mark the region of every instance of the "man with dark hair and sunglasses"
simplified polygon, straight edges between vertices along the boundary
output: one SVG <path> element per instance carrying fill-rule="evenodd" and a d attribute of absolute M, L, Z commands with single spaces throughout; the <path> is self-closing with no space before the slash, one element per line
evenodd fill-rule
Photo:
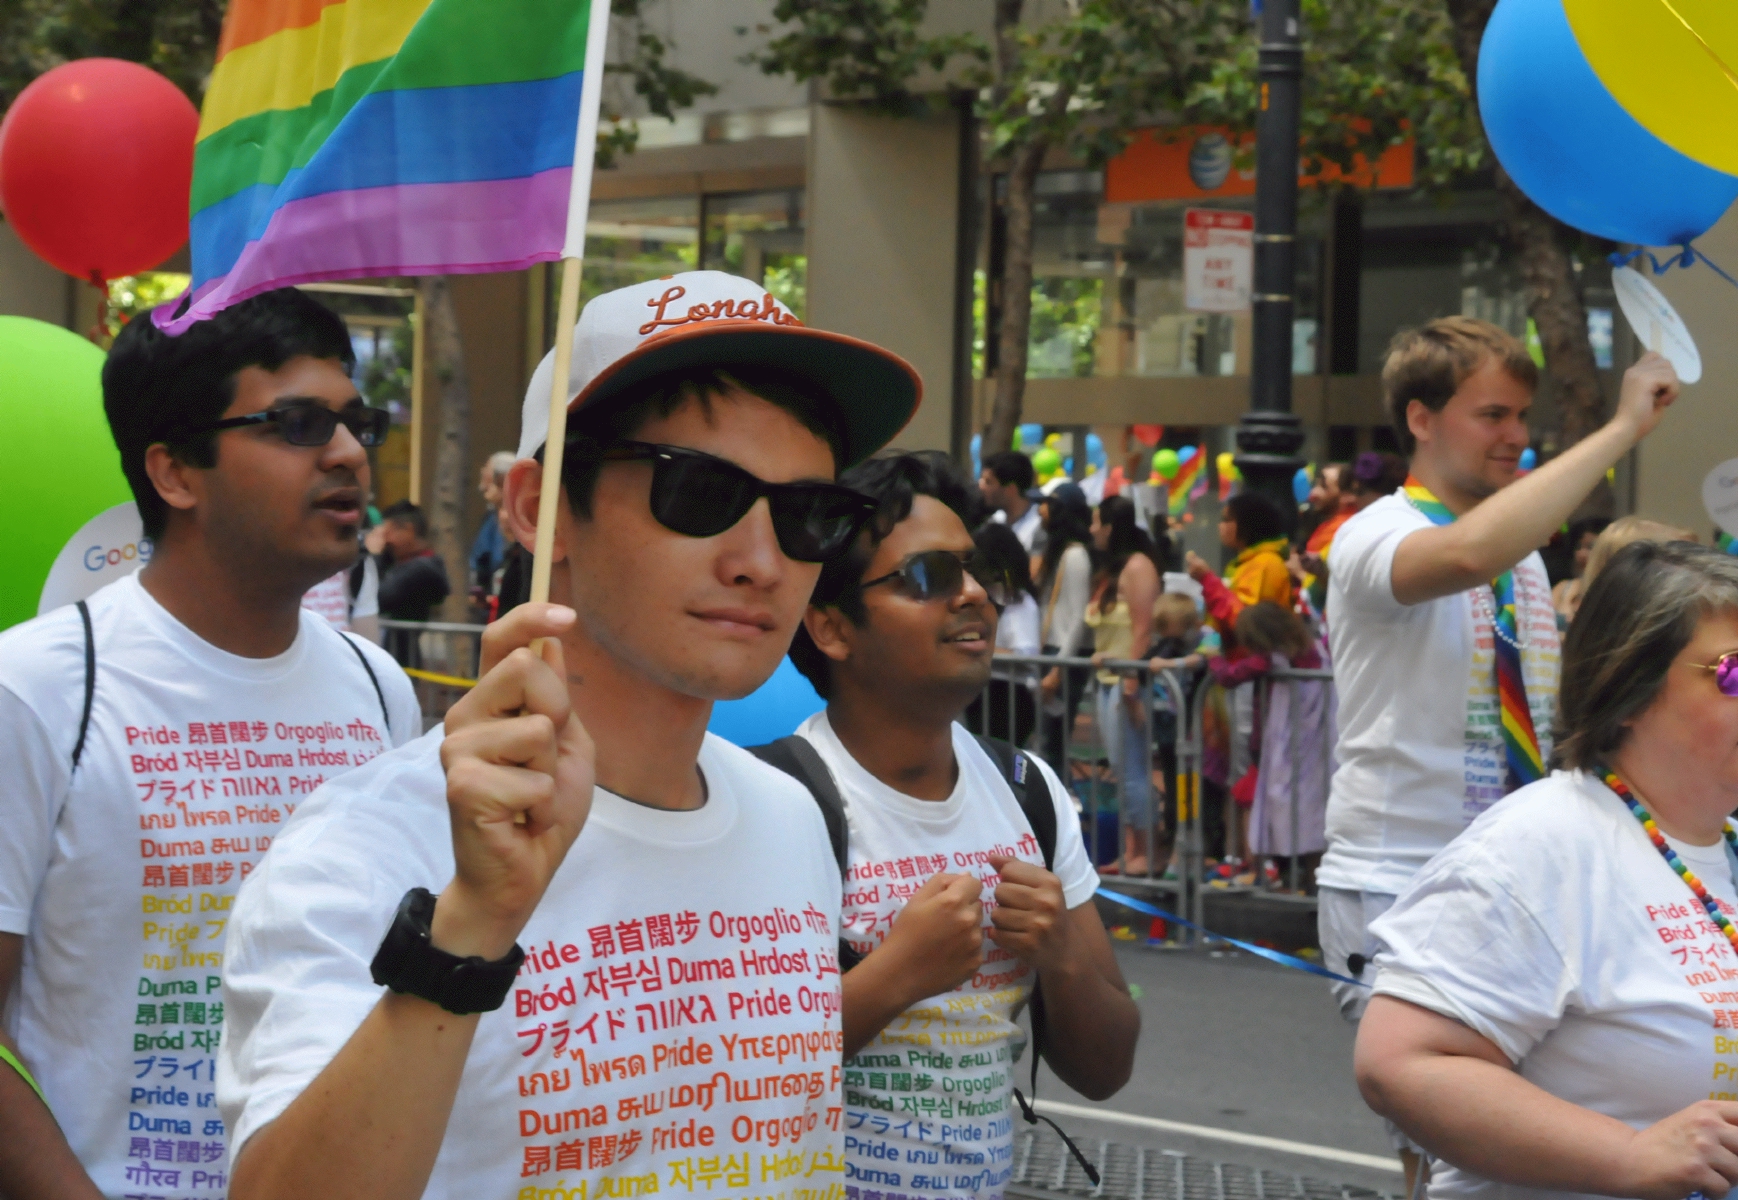
<path fill-rule="evenodd" d="M 891 439 L 916 408 L 919 381 L 904 361 L 872 345 L 804 327 L 765 290 L 723 272 L 692 272 L 607 293 L 586 305 L 575 333 L 549 603 L 521 604 L 484 632 L 480 681 L 426 739 L 313 796 L 237 901 L 224 982 L 230 1025 L 220 1054 L 218 1102 L 236 1143 L 228 1194 L 238 1200 L 365 1194 L 386 1200 L 513 1195 L 602 1196 L 717 1188 L 839 1195 L 844 1144 L 837 946 L 841 881 L 821 813 L 792 779 L 705 732 L 713 700 L 745 696 L 768 678 L 787 650 L 824 560 L 850 544 L 871 506 L 835 478 Z M 502 505 L 507 535 L 530 548 L 538 518 L 553 364 L 547 357 L 528 387 L 522 437 Z"/>
<path fill-rule="evenodd" d="M 829 704 L 797 731 L 819 757 L 848 817 L 849 839 L 842 936 L 859 961 L 843 977 L 847 1180 L 876 1180 L 925 1199 L 1000 1195 L 1011 1164 L 1016 1013 L 1041 984 L 1044 1011 L 1033 1008 L 1044 1058 L 1067 1084 L 1094 1100 L 1112 1096 L 1129 1078 L 1140 1021 L 1092 900 L 1097 884 L 1070 795 L 1048 765 L 1004 745 L 980 744 L 956 720 L 989 682 L 997 620 L 1010 584 L 976 548 L 965 519 L 971 500 L 967 485 L 939 453 L 880 457 L 846 473 L 841 482 L 875 499 L 876 514 L 848 553 L 826 564 L 790 656 Z M 946 1171 L 908 1165 L 933 1161 L 945 1151 Z M 1015 765 L 1010 776 L 991 753 Z"/>
<path fill-rule="evenodd" d="M 355 564 L 369 466 L 366 450 L 385 435 L 385 412 L 366 408 L 348 374 L 353 354 L 343 321 L 306 295 L 290 289 L 254 297 L 172 339 L 143 317 L 121 331 L 103 369 L 104 409 L 154 555 L 140 572 L 0 635 L 0 757 L 9 773 L 0 808 L 0 1009 L 0 1194 L 21 1199 L 222 1192 L 228 1146 L 213 1097 L 215 1050 L 227 1026 L 218 975 L 227 952 L 225 925 L 234 897 L 287 816 L 313 788 L 420 734 L 418 706 L 408 681 L 383 652 L 300 607 L 309 587 Z"/>

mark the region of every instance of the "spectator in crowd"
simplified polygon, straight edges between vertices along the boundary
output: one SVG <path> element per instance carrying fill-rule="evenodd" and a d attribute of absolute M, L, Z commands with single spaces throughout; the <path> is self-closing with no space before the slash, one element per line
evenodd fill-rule
<path fill-rule="evenodd" d="M 1063 483 L 1041 501 L 1047 539 L 1036 583 L 1042 612 L 1040 635 L 1045 655 L 1080 658 L 1091 637 L 1083 618 L 1091 596 L 1093 572 L 1091 510 L 1078 484 Z M 1079 703 L 1089 687 L 1089 669 L 1052 667 L 1040 682 L 1042 751 L 1049 762 L 1066 762 L 1065 744 Z"/>
<path fill-rule="evenodd" d="M 1356 510 L 1349 502 L 1351 496 L 1345 487 L 1347 464 L 1329 463 L 1318 467 L 1308 497 L 1308 529 L 1304 548 L 1311 554 L 1322 555 L 1338 529 Z"/>
<path fill-rule="evenodd" d="M 1609 517 L 1586 517 L 1570 524 L 1567 536 L 1572 555 L 1570 576 L 1559 581 L 1552 589 L 1552 602 L 1558 618 L 1559 632 L 1566 630 L 1579 602 L 1589 555 L 1597 538 L 1612 522 Z"/>
<path fill-rule="evenodd" d="M 694 1159 L 762 1151 L 833 1164 L 844 1152 L 835 961 L 842 887 L 821 812 L 793 780 L 705 731 L 714 700 L 752 693 L 784 657 L 825 558 L 852 544 L 870 505 L 833 481 L 905 425 L 917 403 L 918 377 L 900 358 L 862 342 L 805 328 L 758 286 L 723 272 L 687 272 L 591 299 L 579 319 L 566 392 L 572 408 L 549 604 L 523 604 L 483 633 L 482 680 L 449 711 L 443 730 L 306 799 L 230 916 L 241 951 L 224 959 L 225 1023 L 216 1099 L 237 1146 L 227 1192 L 236 1200 L 338 1196 L 475 1197 L 541 1190 L 595 1198 L 692 1174 Z M 509 532 L 523 546 L 535 537 L 553 363 L 548 356 L 528 385 L 518 460 L 505 481 Z M 718 1086 L 716 1073 L 773 1044 L 800 1048 L 803 1087 Z M 655 1086 L 707 1096 L 694 1124 L 672 1131 L 670 1109 L 641 1101 L 654 1086 L 649 1067 L 626 1071 L 623 1056 L 656 1066 Z M 777 980 L 719 980 L 716 964 L 745 958 Z"/>
<path fill-rule="evenodd" d="M 1205 663 L 1198 651 L 1202 640 L 1201 613 L 1192 597 L 1178 592 L 1164 592 L 1156 599 L 1153 611 L 1153 640 L 1148 652 L 1153 673 L 1153 739 L 1164 797 L 1163 832 L 1154 856 L 1154 873 L 1162 871 L 1174 847 L 1179 824 L 1177 738 L 1181 721 Z"/>
<path fill-rule="evenodd" d="M 359 557 L 355 565 L 320 582 L 303 595 L 302 605 L 325 619 L 336 629 L 355 633 L 378 644 L 380 640 L 378 595 L 379 589 L 379 571 L 373 555 L 359 551 Z"/>
<path fill-rule="evenodd" d="M 986 509 L 990 511 L 989 520 L 1010 525 L 1029 555 L 1040 555 L 1046 547 L 1045 531 L 1038 503 L 1042 496 L 1037 492 L 1035 471 L 1029 457 L 1015 449 L 990 455 L 984 459 L 979 481 L 979 491 Z"/>
<path fill-rule="evenodd" d="M 1572 621 L 1579 608 L 1580 599 L 1592 581 L 1619 550 L 1636 541 L 1644 540 L 1660 542 L 1698 542 L 1694 531 L 1631 515 L 1610 522 L 1597 536 L 1588 550 L 1580 578 L 1580 587 L 1573 598 L 1569 616 Z"/>
<path fill-rule="evenodd" d="M 322 765 L 295 774 L 337 777 L 422 731 L 411 684 L 384 653 L 301 606 L 309 588 L 352 567 L 370 474 L 367 450 L 385 438 L 386 413 L 366 408 L 350 376 L 353 349 L 343 321 L 304 292 L 284 288 L 247 299 L 171 338 L 144 317 L 123 327 L 102 368 L 103 403 L 122 469 L 155 552 L 143 570 L 0 635 L 0 758 L 7 768 L 0 823 L 0 1011 L 0 1194 L 15 1200 L 136 1195 L 151 1171 L 204 1171 L 221 1181 L 228 1150 L 224 1124 L 209 1106 L 211 1054 L 228 1024 L 215 970 L 229 951 L 223 917 L 291 806 L 274 798 L 291 781 L 277 764 L 319 750 Z"/>
<path fill-rule="evenodd" d="M 506 474 L 516 458 L 509 450 L 493 453 L 480 470 L 479 491 L 484 503 L 485 512 L 469 554 L 469 595 L 474 618 L 487 616 L 488 599 L 492 595 L 496 572 L 502 567 L 507 545 L 497 513 L 502 501 L 502 489 Z"/>
<path fill-rule="evenodd" d="M 1009 580 L 1008 596 L 997 624 L 995 650 L 998 655 L 1037 656 L 1041 651 L 1041 615 L 1030 573 L 1030 559 L 1017 537 L 1006 525 L 991 522 L 981 526 L 973 537 L 977 547 L 994 569 Z M 987 710 L 981 697 L 968 708 L 965 720 L 967 728 L 1006 739 L 1024 749 L 1036 727 L 1036 666 L 997 664 L 992 667 Z"/>
<path fill-rule="evenodd" d="M 970 1064 L 957 1054 L 930 1056 L 922 1068 L 938 1080 L 929 1091 L 977 1098 L 972 1107 L 955 1110 L 952 1137 L 988 1166 L 988 1175 L 923 1189 L 925 1195 L 960 1200 L 999 1194 L 1012 1158 L 1012 1045 L 1021 1035 L 1014 1017 L 1038 987 L 1042 992 L 1040 1045 L 1047 1063 L 1065 1083 L 1092 1099 L 1108 1098 L 1129 1079 L 1140 1020 L 1092 899 L 1097 883 L 1070 794 L 1048 765 L 1004 747 L 1012 772 L 956 721 L 990 677 L 999 602 L 1008 583 L 975 547 L 967 525 L 969 486 L 940 454 L 878 458 L 846 474 L 841 481 L 876 500 L 876 517 L 848 554 L 825 566 L 790 656 L 828 704 L 797 731 L 818 755 L 844 803 L 850 837 L 842 936 L 862 961 L 842 977 L 846 1093 L 846 1178 L 861 1178 L 890 1161 L 913 1162 L 944 1144 L 926 1122 L 872 1123 L 877 1112 L 893 1112 L 905 1094 L 898 1079 L 852 1058 L 859 1053 L 902 1056 L 915 1021 L 941 1046 L 970 1044 L 978 1053 Z M 909 861 L 927 861 L 908 899 L 890 883 Z M 1055 840 L 1045 847 L 1027 806 L 1040 803 Z"/>
<path fill-rule="evenodd" d="M 1526 422 L 1539 372 L 1521 341 L 1490 323 L 1451 316 L 1398 335 L 1382 373 L 1385 402 L 1402 444 L 1411 455 L 1410 476 L 1401 492 L 1373 503 L 1341 528 L 1333 547 L 1327 618 L 1336 667 L 1338 742 L 1327 819 L 1328 846 L 1318 873 L 1320 943 L 1328 968 L 1357 978 L 1375 948 L 1367 929 L 1426 863 L 1497 799 L 1544 774 L 1557 695 L 1558 639 L 1547 579 L 1537 551 L 1615 463 L 1653 429 L 1679 389 L 1668 361 L 1651 352 L 1625 372 L 1616 413 L 1606 425 L 1523 478 L 1515 475 L 1531 436 Z M 1363 1012 L 1368 989 L 1334 983 L 1342 1013 L 1354 1023 Z M 1391 1127 L 1411 1184 L 1420 1162 L 1412 1142 Z"/>
<path fill-rule="evenodd" d="M 1203 587 L 1208 620 L 1219 636 L 1223 656 L 1234 665 L 1245 653 L 1236 640 L 1236 619 L 1246 607 L 1265 601 L 1290 610 L 1296 600 L 1289 568 L 1286 515 L 1270 498 L 1248 489 L 1228 499 L 1218 526 L 1219 541 L 1233 556 L 1222 582 L 1213 576 L 1205 561 L 1191 551 L 1184 560 L 1189 576 Z M 1246 681 L 1226 687 L 1226 787 L 1248 795 L 1257 732 L 1254 684 Z"/>
<path fill-rule="evenodd" d="M 1313 890 L 1313 870 L 1325 845 L 1325 816 L 1331 770 L 1334 694 L 1331 680 L 1275 681 L 1268 689 L 1266 706 L 1257 719 L 1258 766 L 1248 816 L 1247 846 L 1253 859 L 1274 858 L 1286 866 L 1294 856 L 1302 856 L 1299 880 L 1306 891 Z M 1244 610 L 1237 622 L 1238 643 L 1264 664 L 1263 671 L 1322 670 L 1330 666 L 1324 643 L 1298 613 L 1264 602 Z"/>
<path fill-rule="evenodd" d="M 450 588 L 445 562 L 427 541 L 429 529 L 426 516 L 421 508 L 406 499 L 387 507 L 376 535 L 381 572 L 379 591 L 379 607 L 383 615 L 392 620 L 422 622 L 429 621 L 432 610 L 447 598 Z"/>
<path fill-rule="evenodd" d="M 1738 1178 L 1738 1108 L 1731 1083 L 1728 983 L 1738 893 L 1731 864 L 1738 772 L 1738 561 L 1706 546 L 1642 541 L 1622 550 L 1590 582 L 1564 645 L 1555 755 L 1563 767 L 1489 811 L 1425 865 L 1371 930 L 1376 985 L 1356 1041 L 1356 1074 L 1365 1099 L 1439 1159 L 1430 1184 L 1432 1197 L 1529 1200 L 1572 1194 L 1665 1198 L 1728 1194 Z M 1666 373 L 1645 359 L 1642 366 L 1663 383 Z"/>
<path fill-rule="evenodd" d="M 1106 498 L 1097 508 L 1091 529 L 1097 560 L 1085 622 L 1094 634 L 1094 666 L 1109 660 L 1145 658 L 1152 639 L 1152 613 L 1162 585 L 1161 571 L 1151 539 L 1136 525 L 1134 503 L 1121 495 Z M 1100 668 L 1094 695 L 1097 730 L 1116 781 L 1123 838 L 1122 870 L 1129 874 L 1147 874 L 1151 865 L 1150 838 L 1153 822 L 1151 734 L 1147 695 L 1138 675 Z"/>

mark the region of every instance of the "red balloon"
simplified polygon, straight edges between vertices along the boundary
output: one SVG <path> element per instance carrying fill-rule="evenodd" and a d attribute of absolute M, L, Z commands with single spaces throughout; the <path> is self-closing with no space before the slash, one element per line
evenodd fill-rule
<path fill-rule="evenodd" d="M 1131 427 L 1133 435 L 1138 442 L 1149 447 L 1156 447 L 1162 439 L 1164 431 L 1164 426 L 1155 424 L 1136 424 Z"/>
<path fill-rule="evenodd" d="M 95 58 L 69 62 L 40 76 L 18 94 L 0 126 L 0 210 L 26 245 L 57 269 L 79 278 L 107 280 L 154 268 L 187 242 L 194 145 L 200 117 L 189 99 L 163 76 L 141 65 L 116 59 Z"/>

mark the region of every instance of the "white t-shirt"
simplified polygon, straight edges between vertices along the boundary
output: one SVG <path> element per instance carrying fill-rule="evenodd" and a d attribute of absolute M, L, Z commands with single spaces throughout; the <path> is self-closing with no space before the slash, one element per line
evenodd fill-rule
<path fill-rule="evenodd" d="M 994 648 L 1010 653 L 1022 655 L 1037 655 L 1041 652 L 1040 637 L 1041 614 L 1037 602 L 1030 593 L 1021 591 L 999 615 Z"/>
<path fill-rule="evenodd" d="M 846 1187 L 902 1193 L 915 1199 L 1001 1196 L 1011 1168 L 1014 1056 L 1023 1035 L 1013 1019 L 1032 991 L 1033 971 L 985 939 L 986 960 L 971 981 L 908 1009 L 846 1065 Z M 974 738 L 957 723 L 952 730 L 959 780 L 948 800 L 935 802 L 911 798 L 881 783 L 848 755 L 822 711 L 799 728 L 830 769 L 845 801 L 851 850 L 843 914 L 845 938 L 863 954 L 880 945 L 907 899 L 934 873 L 969 873 L 984 880 L 985 924 L 988 928 L 998 874 L 985 862 L 990 854 L 1011 854 L 1042 868 L 1043 853 L 1008 783 Z M 1098 884 L 1067 792 L 1047 765 L 1031 756 L 1056 802 L 1057 840 L 1054 869 L 1070 909 L 1089 902 Z"/>
<path fill-rule="evenodd" d="M 349 581 L 353 569 L 346 569 L 317 584 L 304 595 L 302 605 L 323 617 L 335 628 L 342 631 L 351 629 L 355 620 L 378 615 L 379 571 L 372 555 L 362 557 L 363 575 L 361 586 L 353 603 L 349 594 Z"/>
<path fill-rule="evenodd" d="M 164 610 L 132 575 L 90 596 L 96 665 L 90 724 L 78 769 L 70 769 L 84 700 L 85 646 L 82 621 L 73 606 L 61 608 L 0 634 L 0 757 L 10 772 L 0 811 L 0 931 L 25 936 L 22 975 L 5 1021 L 75 1153 L 106 1196 L 222 1197 L 225 1189 L 225 1131 L 214 1103 L 212 1069 L 226 1017 L 218 985 L 232 900 L 285 819 L 317 785 L 413 738 L 421 724 L 410 682 L 380 648 L 343 637 L 305 609 L 292 648 L 273 659 L 238 658 L 203 641 Z M 356 651 L 367 656 L 392 712 L 389 732 L 378 696 Z"/>
<path fill-rule="evenodd" d="M 1334 651 L 1339 735 L 1327 817 L 1327 849 L 1318 874 L 1319 884 L 1348 890 L 1398 894 L 1417 870 L 1503 794 L 1507 771 L 1495 677 L 1492 591 L 1485 587 L 1408 607 L 1393 598 L 1392 568 L 1395 551 L 1407 536 L 1432 524 L 1397 493 L 1377 501 L 1343 525 L 1335 538 L 1327 608 L 1328 631 Z M 1559 671 L 1559 641 L 1546 573 L 1536 552 L 1524 558 L 1514 571 L 1523 677 L 1543 760 L 1549 761 Z"/>
<path fill-rule="evenodd" d="M 1005 511 L 998 510 L 991 517 L 992 522 L 1008 524 L 1028 554 L 1041 552 L 1044 547 L 1042 516 L 1039 504 L 1033 501 L 1018 520 L 1010 522 Z"/>
<path fill-rule="evenodd" d="M 1394 996 L 1458 1020 L 1494 1043 L 1518 1065 L 1521 1076 L 1553 1095 L 1641 1128 L 1703 1099 L 1738 1100 L 1738 964 L 1732 946 L 1656 849 L 1622 801 L 1596 780 L 1579 773 L 1558 772 L 1497 804 L 1431 862 L 1370 931 L 1378 942 L 1376 994 Z M 1445 1165 L 1431 1174 L 1432 1199 L 1533 1200 L 1562 1194 L 1495 1183 Z M 1670 842 L 1729 915 L 1738 901 L 1724 845 L 1698 847 Z"/>
<path fill-rule="evenodd" d="M 655 1192 L 820 1197 L 842 1180 L 841 1036 L 837 950 L 840 879 L 819 808 L 801 784 L 710 734 L 698 760 L 709 794 L 700 810 L 671 813 L 597 789 L 588 820 L 519 940 L 527 955 L 520 982 L 502 1009 L 482 1015 L 428 1189 L 428 1198 L 636 1196 Z M 368 967 L 405 891 L 420 886 L 438 892 L 454 874 L 440 730 L 319 792 L 298 814 L 236 902 L 237 945 L 223 975 L 230 1027 L 219 1058 L 218 1104 L 238 1146 L 284 1110 L 333 1059 L 383 994 Z"/>

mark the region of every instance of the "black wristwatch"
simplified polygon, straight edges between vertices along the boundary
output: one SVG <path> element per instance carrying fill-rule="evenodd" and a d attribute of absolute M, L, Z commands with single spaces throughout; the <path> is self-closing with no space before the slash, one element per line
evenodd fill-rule
<path fill-rule="evenodd" d="M 459 957 L 436 948 L 431 944 L 431 924 L 437 899 L 425 888 L 414 888 L 407 892 L 371 964 L 372 981 L 393 991 L 425 999 L 456 1015 L 470 1015 L 500 1009 L 511 989 L 526 955 L 516 943 L 507 955 L 493 962 L 477 957 Z"/>

